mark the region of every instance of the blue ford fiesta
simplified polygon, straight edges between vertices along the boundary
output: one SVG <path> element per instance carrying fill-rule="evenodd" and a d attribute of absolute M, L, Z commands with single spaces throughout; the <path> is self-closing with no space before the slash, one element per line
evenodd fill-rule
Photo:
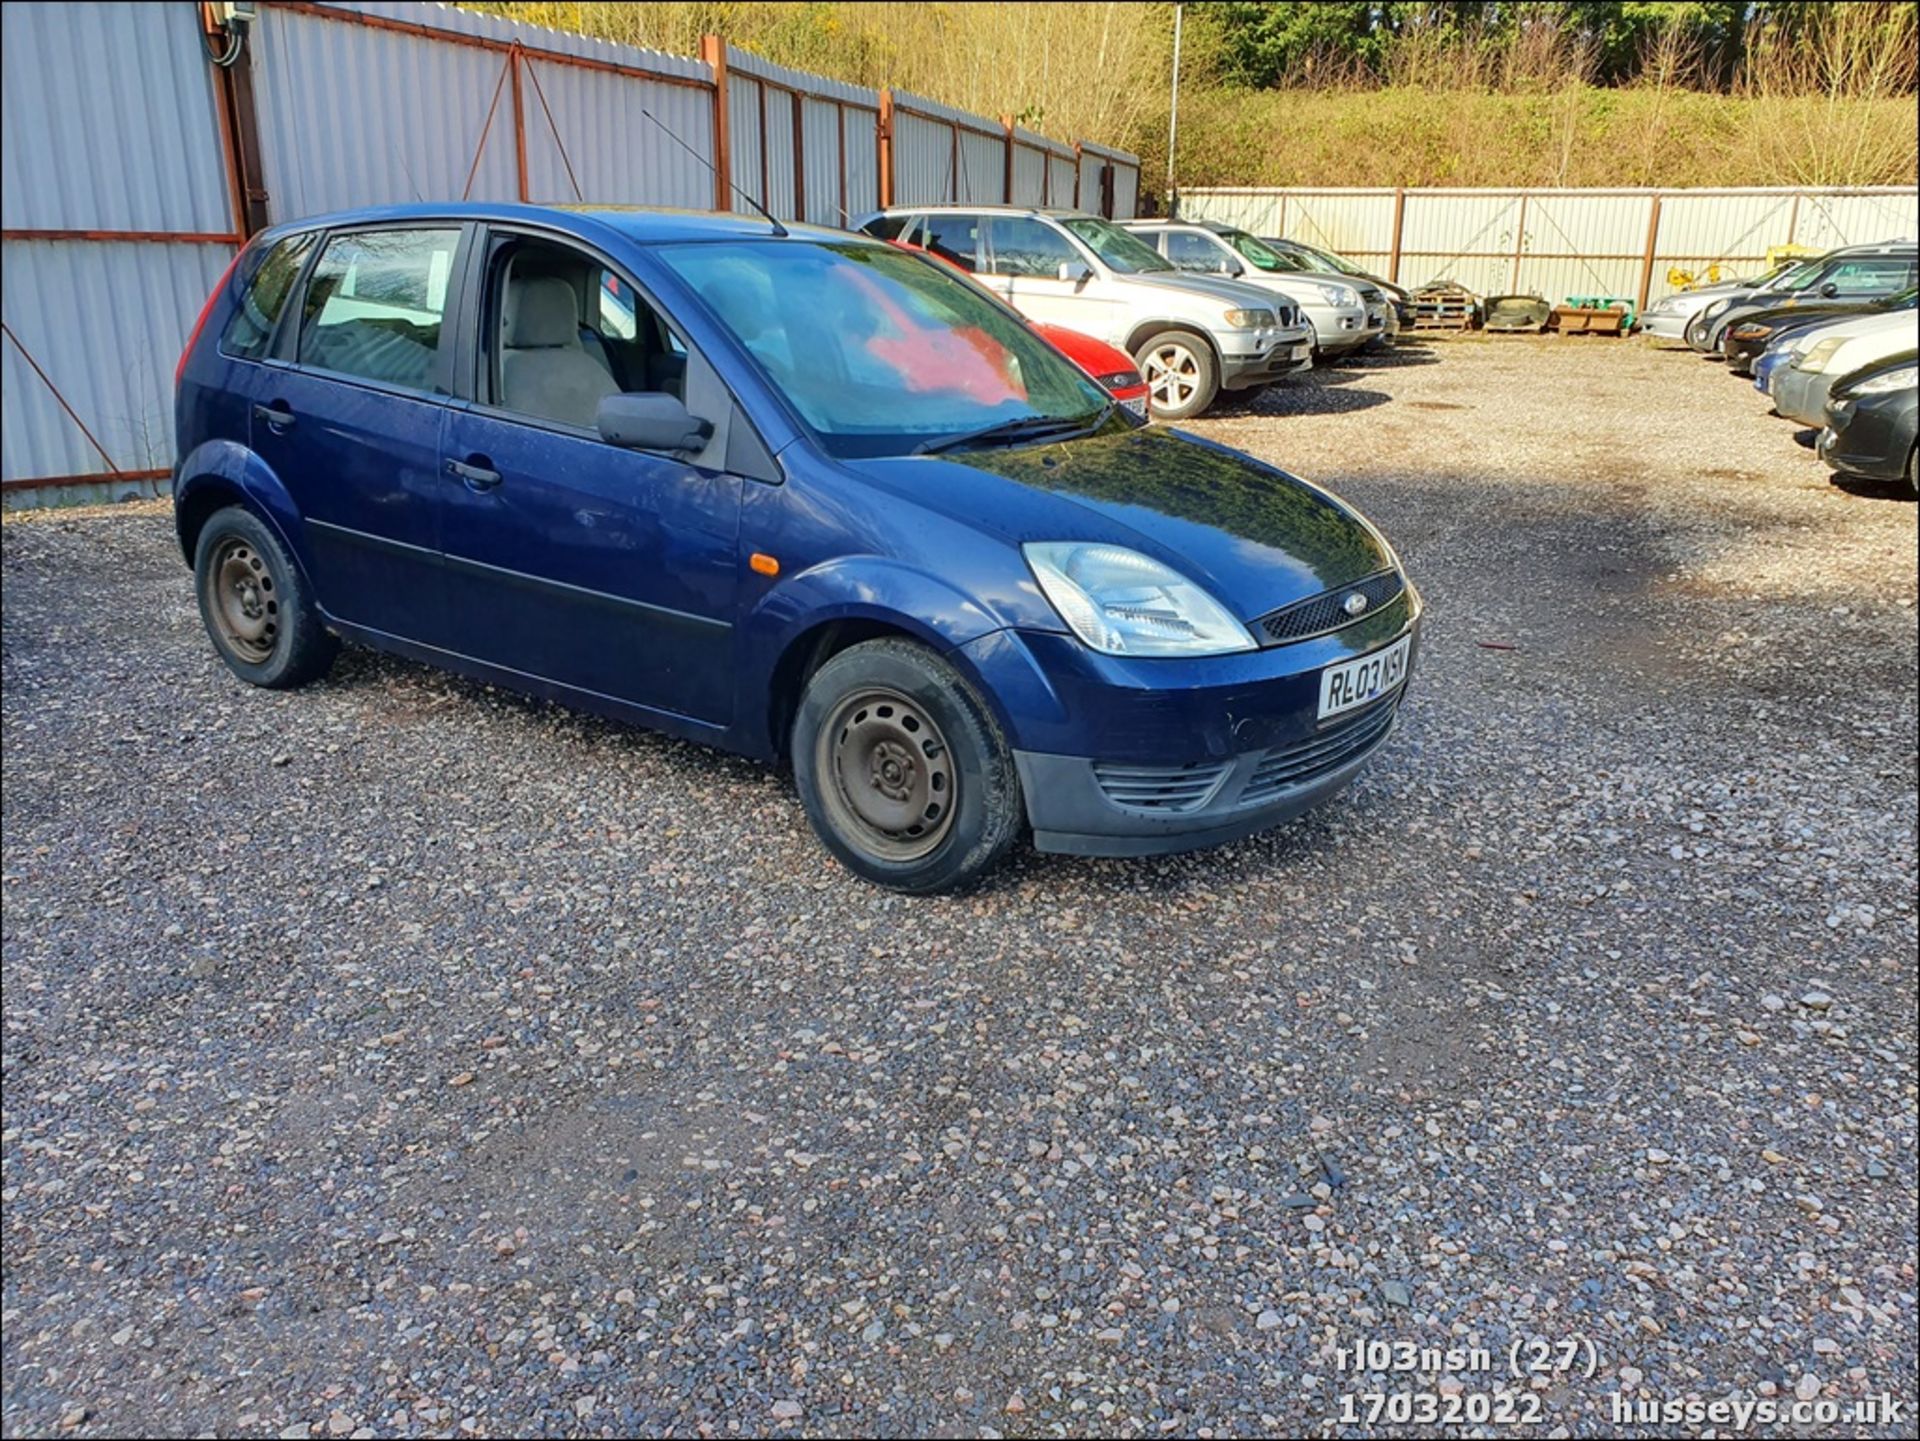
<path fill-rule="evenodd" d="M 729 216 L 488 206 L 412 206 L 339 215 L 264 232 L 245 248 L 204 309 L 177 373 L 176 523 L 213 647 L 239 677 L 258 686 L 296 687 L 325 673 L 342 638 L 770 761 L 788 759 L 819 838 L 856 874 L 905 892 L 947 891 L 982 875 L 1025 828 L 1039 849 L 1106 856 L 1166 852 L 1232 839 L 1277 823 L 1340 789 L 1388 735 L 1416 655 L 1421 604 L 1387 541 L 1363 517 L 1324 491 L 1240 453 L 1134 419 L 999 302 L 925 259 L 863 237 Z"/>

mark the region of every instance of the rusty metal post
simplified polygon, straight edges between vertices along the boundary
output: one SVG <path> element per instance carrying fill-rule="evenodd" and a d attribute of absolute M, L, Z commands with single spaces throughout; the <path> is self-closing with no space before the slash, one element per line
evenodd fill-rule
<path fill-rule="evenodd" d="M 714 142 L 715 210 L 731 210 L 731 146 L 727 51 L 727 43 L 722 36 L 707 34 L 702 37 L 701 52 L 703 61 L 709 65 L 712 74 L 714 111 L 713 126 Z"/>
<path fill-rule="evenodd" d="M 805 223 L 810 221 L 806 185 L 805 157 L 804 104 L 800 93 L 796 91 L 791 94 L 794 156 L 796 218 Z"/>
<path fill-rule="evenodd" d="M 243 239 L 268 226 L 268 194 L 264 184 L 257 110 L 251 66 L 251 39 L 248 35 L 232 66 L 213 66 L 216 94 L 216 110 L 236 228 Z M 225 38 L 227 31 L 216 25 L 211 6 L 201 6 L 203 27 L 208 35 Z"/>
<path fill-rule="evenodd" d="M 896 159 L 895 148 L 895 116 L 893 92 L 890 87 L 881 89 L 876 141 L 878 150 L 879 202 L 881 208 L 889 208 L 894 204 Z"/>
<path fill-rule="evenodd" d="M 1529 196 L 1523 192 L 1519 198 L 1519 211 L 1517 224 L 1512 273 L 1509 290 L 1513 293 L 1518 293 L 1520 272 L 1526 237 L 1526 216 Z"/>
<path fill-rule="evenodd" d="M 523 59 L 520 48 L 517 44 L 509 51 L 509 59 L 515 145 L 517 189 L 518 198 L 523 205 L 530 200 L 530 189 L 522 83 L 521 79 Z"/>
<path fill-rule="evenodd" d="M 1403 235 L 1403 227 L 1406 195 L 1404 187 L 1395 187 L 1388 281 L 1398 284 Z"/>
<path fill-rule="evenodd" d="M 1651 201 L 1649 219 L 1643 252 L 1641 271 L 1638 289 L 1636 314 L 1644 313 L 1648 305 L 1662 209 L 1662 198 L 1656 194 Z"/>
<path fill-rule="evenodd" d="M 1014 199 L 1015 150 L 1014 121 L 1012 115 L 1002 115 L 1001 120 L 1005 134 L 1005 148 L 1003 190 L 1003 203 L 1011 205 Z"/>
<path fill-rule="evenodd" d="M 1081 187 L 1082 147 L 1081 142 L 1074 142 L 1074 168 L 1075 172 L 1073 205 L 1076 210 L 1081 209 Z"/>

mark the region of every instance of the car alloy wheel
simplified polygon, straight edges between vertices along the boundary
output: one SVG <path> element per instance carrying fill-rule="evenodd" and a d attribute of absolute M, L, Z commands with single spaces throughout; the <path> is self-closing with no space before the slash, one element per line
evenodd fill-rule
<path fill-rule="evenodd" d="M 1192 403 L 1202 384 L 1200 362 L 1190 347 L 1176 341 L 1167 341 L 1158 345 L 1148 352 L 1144 361 L 1144 374 L 1155 402 L 1163 409 L 1182 412 Z"/>
<path fill-rule="evenodd" d="M 238 658 L 249 665 L 264 665 L 273 655 L 279 631 L 279 607 L 273 576 L 265 558 L 243 537 L 231 536 L 222 539 L 206 571 L 207 613 L 218 627 L 220 637 Z"/>
<path fill-rule="evenodd" d="M 957 806 L 957 774 L 945 736 L 926 710 L 898 690 L 875 687 L 846 697 L 819 733 L 817 771 L 827 779 L 822 793 L 838 828 L 878 858 L 894 862 L 919 860 L 938 847 L 951 827 Z"/>

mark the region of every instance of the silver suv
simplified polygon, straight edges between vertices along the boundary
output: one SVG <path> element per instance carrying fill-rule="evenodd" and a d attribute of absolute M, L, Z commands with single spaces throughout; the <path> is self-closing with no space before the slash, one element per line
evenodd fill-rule
<path fill-rule="evenodd" d="M 1392 331 L 1390 303 L 1378 286 L 1352 276 L 1314 271 L 1297 257 L 1276 250 L 1248 232 L 1218 223 L 1158 220 L 1129 222 L 1126 228 L 1153 246 L 1181 270 L 1239 279 L 1295 302 L 1313 330 L 1315 352 L 1326 355 L 1346 354 L 1386 338 Z"/>
<path fill-rule="evenodd" d="M 1153 413 L 1163 419 L 1182 420 L 1202 412 L 1223 391 L 1249 392 L 1311 366 L 1311 332 L 1287 299 L 1235 281 L 1182 273 L 1141 240 L 1105 219 L 1074 211 L 1007 207 L 899 207 L 864 217 L 858 227 L 880 238 L 923 250 L 969 273 L 1032 319 L 1099 338 L 1131 355 L 1150 385 Z"/>

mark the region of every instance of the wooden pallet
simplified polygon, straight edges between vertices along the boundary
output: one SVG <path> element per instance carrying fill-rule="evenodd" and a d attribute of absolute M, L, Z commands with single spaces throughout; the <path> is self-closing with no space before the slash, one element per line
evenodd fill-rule
<path fill-rule="evenodd" d="M 1416 293 L 1412 299 L 1413 316 L 1411 329 L 1447 329 L 1464 330 L 1473 326 L 1477 306 L 1471 294 L 1461 290 L 1438 289 Z"/>

